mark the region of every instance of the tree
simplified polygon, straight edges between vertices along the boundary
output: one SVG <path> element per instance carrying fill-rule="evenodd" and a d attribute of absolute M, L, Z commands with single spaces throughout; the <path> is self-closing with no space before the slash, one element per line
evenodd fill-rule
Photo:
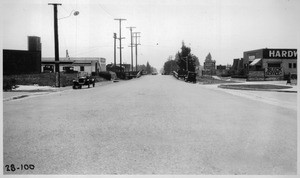
<path fill-rule="evenodd" d="M 163 70 L 164 68 L 164 73 L 167 74 L 171 74 L 173 70 L 174 71 L 177 71 L 179 67 L 178 66 L 175 60 L 172 60 L 172 58 L 170 58 L 164 63 L 164 67 Z"/>
<path fill-rule="evenodd" d="M 197 58 L 195 55 L 191 54 L 191 48 L 186 46 L 184 42 L 182 42 L 181 52 L 177 52 L 176 56 L 175 54 L 175 59 L 179 67 L 179 71 L 182 72 L 187 73 L 185 72 L 190 71 L 195 72 L 195 68 L 197 64 L 199 64 L 198 56 Z"/>
<path fill-rule="evenodd" d="M 151 67 L 148 61 L 147 60 L 146 69 L 146 70 L 148 74 L 151 73 L 152 73 Z"/>
<path fill-rule="evenodd" d="M 138 71 L 142 71 L 140 70 L 146 71 L 146 67 L 143 63 L 142 65 L 138 65 L 138 67 L 137 65 Z"/>
<path fill-rule="evenodd" d="M 200 66 L 200 63 L 198 57 L 192 54 L 192 58 L 194 61 L 196 66 Z"/>
<path fill-rule="evenodd" d="M 153 72 L 156 71 L 157 71 L 157 69 L 151 66 L 148 61 L 147 61 L 146 65 L 142 64 L 144 65 L 138 65 L 137 69 L 138 67 L 138 71 L 142 70 L 147 72 L 148 74 Z"/>

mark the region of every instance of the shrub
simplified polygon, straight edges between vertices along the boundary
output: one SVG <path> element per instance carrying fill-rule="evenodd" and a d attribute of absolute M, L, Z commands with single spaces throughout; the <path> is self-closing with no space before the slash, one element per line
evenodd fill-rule
<path fill-rule="evenodd" d="M 237 75 L 232 75 L 231 78 L 240 78 L 247 79 L 247 76 L 243 75 L 245 76 Z"/>
<path fill-rule="evenodd" d="M 6 91 L 12 90 L 13 88 L 16 84 L 16 79 L 12 78 L 4 78 L 3 81 L 3 90 Z"/>
<path fill-rule="evenodd" d="M 232 75 L 230 74 L 221 74 L 221 77 L 230 77 Z"/>
<path fill-rule="evenodd" d="M 111 74 L 108 72 L 99 72 L 99 76 L 107 80 L 111 80 Z"/>
<path fill-rule="evenodd" d="M 40 86 L 55 86 L 56 80 L 56 78 L 55 73 L 42 73 L 38 74 L 24 74 L 7 76 L 3 76 L 3 90 L 9 90 L 15 85 L 32 85 L 37 84 Z M 72 80 L 77 78 L 77 74 L 75 73 L 71 74 L 61 73 L 60 78 L 60 83 L 62 87 L 66 86 L 70 86 L 74 84 L 73 83 Z"/>

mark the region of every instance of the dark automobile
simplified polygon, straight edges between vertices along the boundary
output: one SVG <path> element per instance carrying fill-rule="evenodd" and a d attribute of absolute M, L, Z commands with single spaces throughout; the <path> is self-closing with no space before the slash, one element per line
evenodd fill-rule
<path fill-rule="evenodd" d="M 80 77 L 76 80 L 73 80 L 73 89 L 79 89 L 77 88 L 81 89 L 83 85 L 87 85 L 89 89 L 91 84 L 94 88 L 95 86 L 95 79 L 87 76 L 84 77 Z"/>
<path fill-rule="evenodd" d="M 194 72 L 188 72 L 187 76 L 185 78 L 186 83 L 187 82 L 191 82 L 196 83 L 196 73 Z"/>

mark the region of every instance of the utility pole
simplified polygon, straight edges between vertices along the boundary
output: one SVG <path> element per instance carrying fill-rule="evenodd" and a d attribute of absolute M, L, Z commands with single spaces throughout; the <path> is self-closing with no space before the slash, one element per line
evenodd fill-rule
<path fill-rule="evenodd" d="M 131 47 L 131 70 L 133 73 L 133 40 L 132 33 L 132 29 L 136 27 L 126 27 L 130 29 L 131 41 L 131 43 L 129 47 Z"/>
<path fill-rule="evenodd" d="M 116 72 L 116 43 L 117 35 L 115 32 L 113 37 L 114 39 L 114 72 Z"/>
<path fill-rule="evenodd" d="M 186 70 L 188 73 L 188 56 L 184 57 L 181 58 L 186 59 L 185 61 L 186 63 Z"/>
<path fill-rule="evenodd" d="M 120 48 L 119 46 L 120 52 L 120 69 L 122 72 L 122 49 L 121 40 L 126 38 L 123 37 L 122 39 L 121 34 L 121 22 L 127 19 L 123 19 L 119 18 L 121 19 L 115 19 L 113 20 L 118 20 L 119 22 L 119 38 L 118 38 L 120 42 Z"/>
<path fill-rule="evenodd" d="M 48 3 L 48 5 L 53 5 L 54 9 L 54 37 L 55 53 L 55 64 L 56 80 L 56 87 L 60 87 L 60 79 L 59 62 L 59 49 L 58 32 L 58 27 L 57 10 L 57 6 L 59 5 L 63 5 L 59 3 Z"/>
<path fill-rule="evenodd" d="M 142 45 L 138 42 L 137 38 L 141 36 L 138 35 L 142 32 L 134 32 L 135 42 L 135 46 L 136 60 L 136 71 L 138 71 L 137 64 L 138 66 L 137 61 L 137 46 L 140 45 Z"/>

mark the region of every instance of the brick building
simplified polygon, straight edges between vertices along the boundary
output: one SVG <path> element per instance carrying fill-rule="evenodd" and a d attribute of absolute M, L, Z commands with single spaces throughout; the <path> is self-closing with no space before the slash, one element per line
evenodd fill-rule
<path fill-rule="evenodd" d="M 283 80 L 286 75 L 290 75 L 297 76 L 297 49 L 271 49 L 265 48 L 263 49 L 253 50 L 244 52 L 244 58 L 243 65 L 247 72 L 249 80 L 253 79 L 256 80 Z"/>
<path fill-rule="evenodd" d="M 28 36 L 28 50 L 19 50 L 3 49 L 3 75 L 28 74 L 39 73 L 41 72 L 41 48 L 40 37 L 32 36 Z"/>

